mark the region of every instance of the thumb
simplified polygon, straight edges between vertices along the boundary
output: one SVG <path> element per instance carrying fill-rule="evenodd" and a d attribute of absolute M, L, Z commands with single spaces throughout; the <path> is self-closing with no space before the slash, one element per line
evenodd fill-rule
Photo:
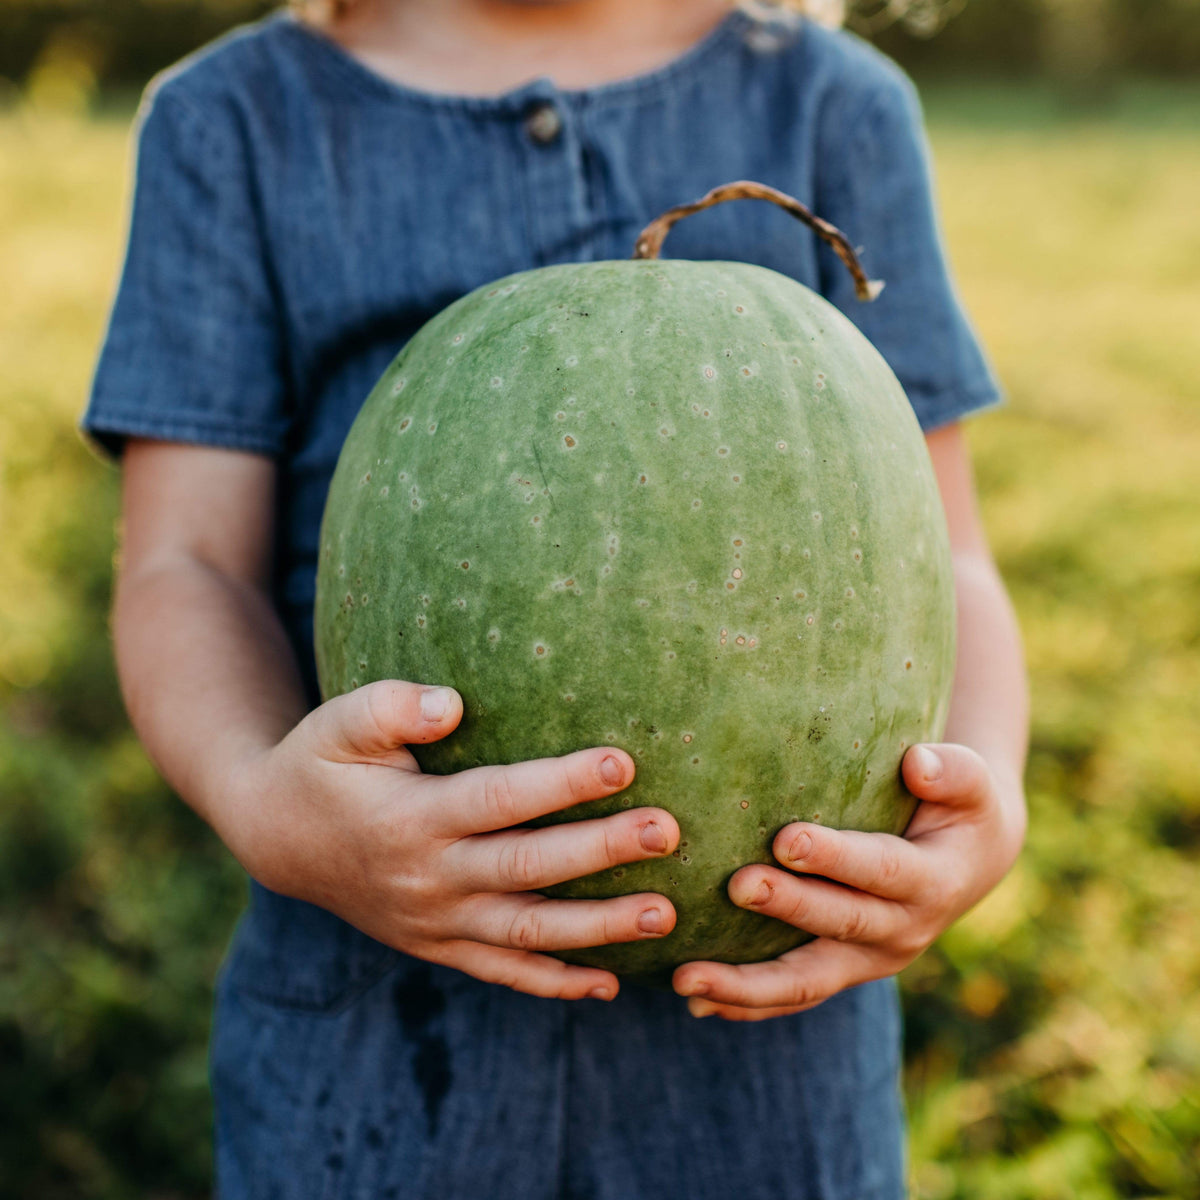
<path fill-rule="evenodd" d="M 394 680 L 385 680 L 368 684 L 328 701 L 312 713 L 322 751 L 331 758 L 370 759 L 385 757 L 408 744 L 423 744 L 439 740 L 455 729 L 462 717 L 462 700 L 452 688 L 426 685 Z"/>
<path fill-rule="evenodd" d="M 985 761 L 977 752 L 963 745 L 952 743 L 922 744 L 911 747 L 905 756 L 902 765 L 904 783 L 910 792 L 919 799 L 957 807 L 975 807 L 986 801 L 993 787 L 991 774 Z"/>

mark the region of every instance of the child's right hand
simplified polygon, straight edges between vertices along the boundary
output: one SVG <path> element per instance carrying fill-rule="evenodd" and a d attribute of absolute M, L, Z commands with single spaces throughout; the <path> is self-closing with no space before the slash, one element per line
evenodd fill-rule
<path fill-rule="evenodd" d="M 646 893 L 596 901 L 546 899 L 536 890 L 613 866 L 669 854 L 681 836 L 676 821 L 663 809 L 647 808 L 541 828 L 513 828 L 537 817 L 620 791 L 633 780 L 633 760 L 616 748 L 594 748 L 554 759 L 474 769 L 445 777 L 422 774 L 406 744 L 435 742 L 453 731 L 462 716 L 461 698 L 452 690 L 383 680 L 331 700 L 309 714 L 279 744 L 241 764 L 232 782 L 236 828 L 229 829 L 231 847 L 252 875 L 274 891 L 319 905 L 393 948 L 529 994 L 567 999 L 615 997 L 619 982 L 610 972 L 564 964 L 542 952 L 664 936 L 675 926 L 675 910 L 664 896 Z"/>

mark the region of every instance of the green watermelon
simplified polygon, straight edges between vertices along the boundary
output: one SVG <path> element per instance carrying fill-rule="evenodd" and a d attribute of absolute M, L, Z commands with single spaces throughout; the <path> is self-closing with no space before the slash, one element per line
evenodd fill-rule
<path fill-rule="evenodd" d="M 316 650 L 322 694 L 327 698 L 384 677 L 455 686 L 465 701 L 462 726 L 442 743 L 413 749 L 424 771 L 442 773 L 614 744 L 636 760 L 637 779 L 623 794 L 568 810 L 560 819 L 601 815 L 632 806 L 659 805 L 675 814 L 683 834 L 675 856 L 616 868 L 553 889 L 553 895 L 588 898 L 655 890 L 672 899 L 679 918 L 666 938 L 562 953 L 563 958 L 654 981 L 694 958 L 743 963 L 771 958 L 807 939 L 799 929 L 732 905 L 724 892 L 731 873 L 749 862 L 772 862 L 771 838 L 794 820 L 900 834 L 916 805 L 898 777 L 905 748 L 942 735 L 955 663 L 951 559 L 939 495 L 922 435 L 901 386 L 878 353 L 843 314 L 798 282 L 757 266 L 726 262 L 631 260 L 553 266 L 511 276 L 468 294 L 428 322 L 388 367 L 352 427 L 333 478 L 322 528 L 316 602 Z"/>

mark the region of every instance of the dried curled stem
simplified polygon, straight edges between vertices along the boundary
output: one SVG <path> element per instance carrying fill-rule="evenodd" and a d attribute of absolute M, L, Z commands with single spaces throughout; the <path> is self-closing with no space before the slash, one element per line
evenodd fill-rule
<path fill-rule="evenodd" d="M 768 185 L 744 180 L 718 186 L 696 201 L 671 208 L 651 222 L 637 238 L 632 258 L 652 260 L 658 257 L 669 230 L 680 220 L 724 201 L 744 198 L 770 200 L 807 225 L 819 236 L 830 245 L 854 278 L 856 294 L 859 300 L 868 301 L 875 299 L 883 289 L 883 282 L 868 279 L 850 242 L 839 229 L 816 215 L 798 200 Z"/>

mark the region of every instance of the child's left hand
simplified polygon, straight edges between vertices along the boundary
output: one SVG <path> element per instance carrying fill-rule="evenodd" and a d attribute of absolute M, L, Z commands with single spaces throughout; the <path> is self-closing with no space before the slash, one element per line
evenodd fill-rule
<path fill-rule="evenodd" d="M 979 754 L 959 744 L 911 747 L 901 764 L 904 783 L 921 802 L 904 836 L 835 830 L 808 823 L 789 824 L 774 837 L 773 853 L 789 870 L 757 864 L 742 868 L 731 878 L 727 892 L 738 906 L 778 918 L 816 935 L 815 940 L 766 963 L 744 965 L 692 962 L 677 968 L 672 981 L 676 992 L 688 998 L 693 1016 L 716 1015 L 734 1021 L 754 1021 L 804 1011 L 849 987 L 898 973 L 1001 880 L 1017 856 L 1025 831 L 1024 805 L 1019 780 L 1001 783 Z"/>

